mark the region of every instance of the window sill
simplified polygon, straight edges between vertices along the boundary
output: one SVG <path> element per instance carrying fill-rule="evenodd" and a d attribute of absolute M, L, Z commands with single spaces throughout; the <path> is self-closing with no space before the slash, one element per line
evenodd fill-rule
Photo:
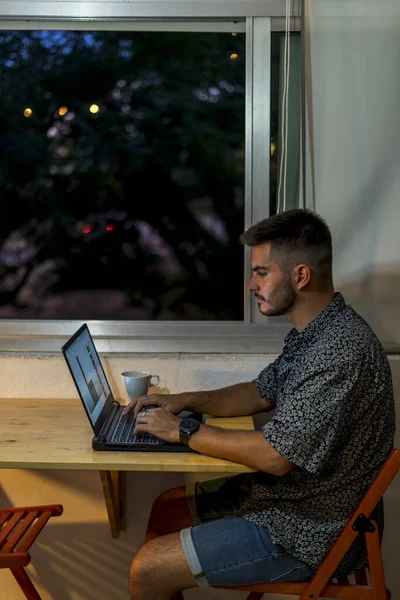
<path fill-rule="evenodd" d="M 214 353 L 273 354 L 282 352 L 284 338 L 291 328 L 289 324 L 275 323 L 256 324 L 250 325 L 238 322 L 157 322 L 87 321 L 90 330 L 99 353 L 116 354 L 141 353 Z M 44 354 L 59 353 L 63 345 L 76 330 L 82 325 L 83 321 L 10 321 L 0 323 L 0 354 Z"/>

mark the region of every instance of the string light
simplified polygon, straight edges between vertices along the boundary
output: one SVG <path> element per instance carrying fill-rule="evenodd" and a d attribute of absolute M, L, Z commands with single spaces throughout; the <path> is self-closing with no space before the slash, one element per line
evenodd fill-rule
<path fill-rule="evenodd" d="M 96 113 L 100 112 L 100 107 L 96 104 L 92 104 L 89 109 L 92 114 L 98 114 Z"/>
<path fill-rule="evenodd" d="M 234 37 L 236 37 L 238 35 L 237 32 L 233 32 L 230 34 Z"/>
<path fill-rule="evenodd" d="M 233 52 L 230 56 L 231 61 L 232 60 L 234 60 L 238 59 L 238 54 L 234 53 Z"/>
<path fill-rule="evenodd" d="M 25 117 L 29 118 L 31 115 L 32 117 L 33 111 L 29 108 L 25 108 L 24 112 L 23 113 Z"/>
<path fill-rule="evenodd" d="M 61 116 L 63 116 L 68 113 L 68 108 L 64 106 L 61 106 L 58 111 L 58 114 Z"/>

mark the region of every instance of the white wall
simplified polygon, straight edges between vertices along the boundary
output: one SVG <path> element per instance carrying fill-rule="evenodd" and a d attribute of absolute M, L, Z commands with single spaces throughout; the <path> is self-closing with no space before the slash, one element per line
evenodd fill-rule
<path fill-rule="evenodd" d="M 400 113 L 398 109 L 400 98 L 400 2 L 389 0 L 307 0 L 307 21 L 309 37 L 308 98 L 309 137 L 308 200 L 312 200 L 313 190 L 316 210 L 325 216 L 332 229 L 334 241 L 334 267 L 336 286 L 344 292 L 348 301 L 365 317 L 388 347 L 400 344 L 400 315 L 398 299 L 400 292 L 400 171 L 399 167 Z"/>

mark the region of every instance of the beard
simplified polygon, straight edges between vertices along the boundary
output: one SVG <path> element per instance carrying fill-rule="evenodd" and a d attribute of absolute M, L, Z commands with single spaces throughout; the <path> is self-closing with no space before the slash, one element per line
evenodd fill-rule
<path fill-rule="evenodd" d="M 289 312 L 293 307 L 296 301 L 296 294 L 291 284 L 290 275 L 287 275 L 280 285 L 271 293 L 268 299 L 268 303 L 272 307 L 262 310 L 261 305 L 259 307 L 260 312 L 265 316 L 282 316 Z"/>

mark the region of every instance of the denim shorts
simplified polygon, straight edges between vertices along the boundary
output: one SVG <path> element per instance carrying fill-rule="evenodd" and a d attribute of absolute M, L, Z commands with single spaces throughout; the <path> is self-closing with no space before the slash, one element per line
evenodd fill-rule
<path fill-rule="evenodd" d="M 286 552 L 284 548 L 272 542 L 268 529 L 258 526 L 244 518 L 235 516 L 241 498 L 229 496 L 229 477 L 205 482 L 199 482 L 187 487 L 187 498 L 195 526 L 182 530 L 180 534 L 182 546 L 189 566 L 199 587 L 242 585 L 267 582 L 292 582 L 309 581 L 314 574 L 314 570 Z"/>

